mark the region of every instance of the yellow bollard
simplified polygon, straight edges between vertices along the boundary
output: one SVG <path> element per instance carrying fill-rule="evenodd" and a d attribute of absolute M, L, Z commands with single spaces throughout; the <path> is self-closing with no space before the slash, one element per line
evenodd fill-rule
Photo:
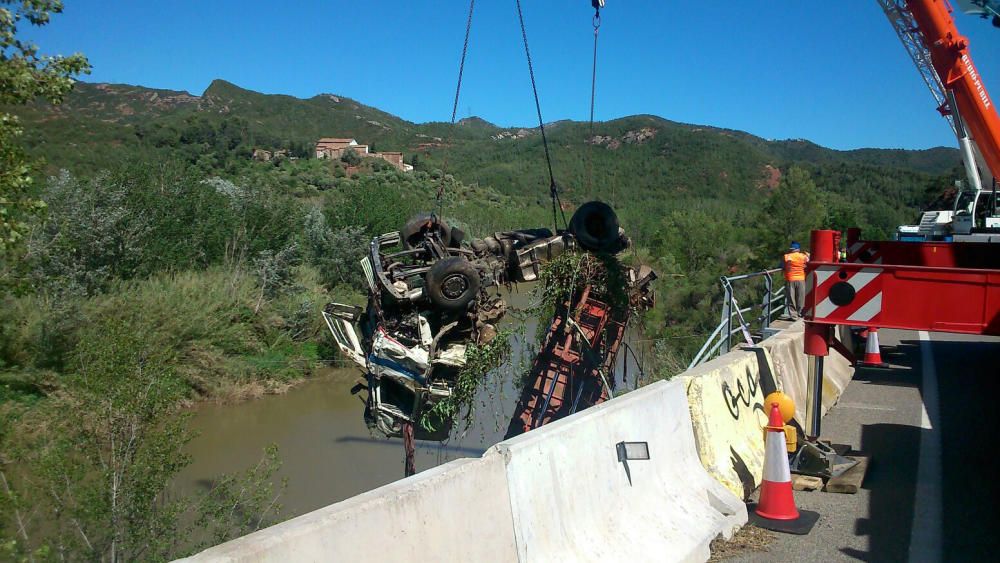
<path fill-rule="evenodd" d="M 779 391 L 775 391 L 767 396 L 764 401 L 764 405 L 778 404 L 780 413 L 785 424 L 784 429 L 787 451 L 791 453 L 795 452 L 797 448 L 797 433 L 795 427 L 787 424 L 793 418 L 795 411 L 794 401 L 787 395 Z M 766 428 L 762 428 L 762 437 L 766 440 Z"/>
<path fill-rule="evenodd" d="M 779 411 L 785 424 L 786 424 L 794 417 L 795 411 L 795 405 L 793 400 L 787 395 L 778 390 L 768 395 L 764 400 L 764 405 L 768 406 L 774 403 L 778 403 L 779 407 Z"/>

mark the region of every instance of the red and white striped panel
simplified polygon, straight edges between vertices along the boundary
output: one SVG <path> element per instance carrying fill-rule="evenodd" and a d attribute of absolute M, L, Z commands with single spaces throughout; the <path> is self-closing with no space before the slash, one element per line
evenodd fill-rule
<path fill-rule="evenodd" d="M 806 305 L 816 304 L 805 312 L 807 319 L 845 324 L 857 323 L 878 322 L 882 310 L 882 287 L 879 278 L 884 271 L 880 268 L 863 268 L 859 270 L 850 271 L 834 265 L 823 265 L 816 268 L 807 278 L 806 295 Z M 851 286 L 855 295 L 848 303 L 838 304 L 831 299 L 830 294 L 835 285 L 843 283 Z M 846 272 L 846 277 L 841 277 L 840 271 Z"/>
<path fill-rule="evenodd" d="M 883 259 L 877 245 L 870 242 L 858 241 L 851 245 L 847 250 L 847 262 L 856 263 L 864 263 L 881 264 Z"/>

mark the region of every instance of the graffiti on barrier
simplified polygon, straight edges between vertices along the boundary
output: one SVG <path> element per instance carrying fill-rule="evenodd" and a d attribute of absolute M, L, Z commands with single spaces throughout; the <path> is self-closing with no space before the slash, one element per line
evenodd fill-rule
<path fill-rule="evenodd" d="M 766 421 L 766 414 L 763 403 L 757 397 L 759 390 L 759 382 L 747 366 L 744 379 L 737 377 L 735 383 L 735 390 L 726 381 L 722 381 L 722 394 L 728 410 L 734 420 L 739 420 L 744 411 L 758 412 L 764 416 L 762 420 Z"/>

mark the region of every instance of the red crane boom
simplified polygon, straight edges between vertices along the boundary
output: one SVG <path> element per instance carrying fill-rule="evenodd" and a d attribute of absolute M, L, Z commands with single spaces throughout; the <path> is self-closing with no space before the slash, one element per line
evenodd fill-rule
<path fill-rule="evenodd" d="M 907 7 L 916 22 L 935 70 L 945 87 L 953 93 L 958 112 L 978 147 L 993 178 L 1000 178 L 1000 118 L 969 52 L 969 39 L 959 33 L 951 16 L 951 6 L 944 0 L 906 0 Z"/>

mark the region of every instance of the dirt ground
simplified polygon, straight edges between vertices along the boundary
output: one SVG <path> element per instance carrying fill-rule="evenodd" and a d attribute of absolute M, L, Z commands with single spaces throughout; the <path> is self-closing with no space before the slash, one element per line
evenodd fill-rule
<path fill-rule="evenodd" d="M 769 531 L 748 524 L 742 528 L 729 540 L 725 540 L 721 536 L 712 541 L 710 546 L 711 552 L 710 562 L 721 561 L 750 552 L 768 552 L 768 546 L 776 537 Z"/>

